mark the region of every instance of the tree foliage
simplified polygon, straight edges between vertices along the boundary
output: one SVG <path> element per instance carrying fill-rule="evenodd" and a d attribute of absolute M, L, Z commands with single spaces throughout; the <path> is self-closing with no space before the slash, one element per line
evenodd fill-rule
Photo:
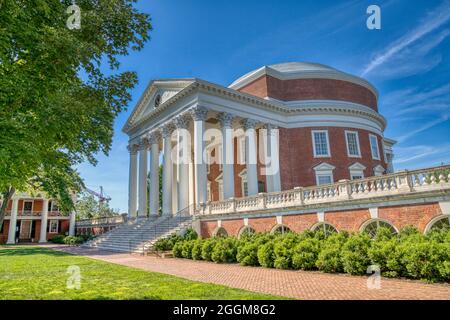
<path fill-rule="evenodd" d="M 92 195 L 85 192 L 80 194 L 75 206 L 75 208 L 77 215 L 77 219 L 89 219 L 114 216 L 120 213 L 116 210 L 110 208 L 108 203 L 98 201 L 93 195 Z"/>
<path fill-rule="evenodd" d="M 84 161 L 96 164 L 95 155 L 100 152 L 108 154 L 112 140 L 114 119 L 126 106 L 130 99 L 129 91 L 138 82 L 135 72 L 119 72 L 119 57 L 128 54 L 130 50 L 140 50 L 148 39 L 151 28 L 149 15 L 138 11 L 134 6 L 135 0 L 78 0 L 77 4 L 81 9 L 81 29 L 70 30 L 65 24 L 69 16 L 66 12 L 71 0 L 0 0 L 0 190 L 7 201 L 15 190 L 41 190 L 58 199 L 64 211 L 74 208 L 69 191 L 79 191 L 83 185 L 75 166 Z M 0 224 L 4 216 L 4 209 L 0 213 Z"/>

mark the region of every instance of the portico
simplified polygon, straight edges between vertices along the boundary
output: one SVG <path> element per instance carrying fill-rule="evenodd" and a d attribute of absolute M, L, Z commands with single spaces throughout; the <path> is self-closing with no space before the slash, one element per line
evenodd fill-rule
<path fill-rule="evenodd" d="M 153 216 L 158 214 L 171 215 L 184 210 L 192 211 L 212 200 L 208 187 L 211 182 L 208 177 L 208 166 L 216 165 L 220 168 L 222 180 L 221 199 L 228 199 L 236 197 L 235 185 L 240 177 L 234 174 L 237 164 L 246 166 L 246 180 L 248 191 L 247 195 L 258 195 L 258 167 L 279 167 L 279 163 L 272 165 L 273 159 L 278 160 L 278 139 L 267 139 L 267 125 L 256 120 L 239 116 L 229 112 L 219 112 L 211 108 L 197 105 L 187 109 L 172 119 L 150 127 L 137 137 L 131 140 L 128 148 L 130 156 L 129 195 L 129 215 L 143 217 L 148 215 Z M 279 171 L 267 178 L 269 191 L 280 191 Z M 241 147 L 234 144 L 240 139 L 245 139 L 245 159 L 238 158 L 235 151 Z M 160 182 L 159 175 L 160 165 L 162 165 L 162 204 L 159 197 Z M 258 164 L 258 149 L 269 151 Z M 262 147 L 258 147 L 257 130 L 260 131 L 261 137 L 265 134 L 266 138 L 259 139 Z M 215 151 L 216 157 L 209 156 Z M 149 189 L 150 200 L 147 199 Z"/>

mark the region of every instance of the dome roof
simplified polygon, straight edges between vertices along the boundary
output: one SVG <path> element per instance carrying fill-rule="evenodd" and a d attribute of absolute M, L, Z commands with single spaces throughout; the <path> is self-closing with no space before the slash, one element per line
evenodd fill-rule
<path fill-rule="evenodd" d="M 269 75 L 281 80 L 300 79 L 315 79 L 319 78 L 326 79 L 332 79 L 346 81 L 354 83 L 368 88 L 378 97 L 378 91 L 367 81 L 361 78 L 344 72 L 323 64 L 307 62 L 286 62 L 288 63 L 283 63 L 264 66 L 248 73 L 234 81 L 229 87 L 237 90 L 264 75 Z"/>

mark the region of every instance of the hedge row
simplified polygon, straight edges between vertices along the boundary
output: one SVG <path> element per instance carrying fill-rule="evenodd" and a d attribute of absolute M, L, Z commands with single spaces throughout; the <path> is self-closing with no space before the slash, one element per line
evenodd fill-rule
<path fill-rule="evenodd" d="M 76 245 L 81 244 L 94 238 L 92 235 L 87 235 L 71 236 L 59 235 L 55 235 L 54 237 L 49 240 L 52 242 L 58 244 Z"/>
<path fill-rule="evenodd" d="M 320 232 L 307 231 L 299 234 L 289 233 L 276 235 L 265 233 L 249 235 L 238 239 L 234 237 L 217 237 L 205 239 L 184 240 L 180 239 L 174 243 L 172 252 L 174 256 L 188 259 L 212 261 L 218 263 L 229 263 L 238 262 L 242 265 L 259 266 L 282 269 L 319 270 L 332 273 L 343 272 L 355 275 L 365 275 L 370 265 L 378 265 L 383 275 L 389 277 L 403 277 L 433 281 L 443 281 L 448 282 L 450 278 L 450 231 L 437 231 L 424 235 L 411 227 L 407 227 L 397 235 L 392 235 L 388 229 L 380 228 L 373 240 L 366 234 L 349 234 L 345 232 L 336 233 L 326 237 Z"/>

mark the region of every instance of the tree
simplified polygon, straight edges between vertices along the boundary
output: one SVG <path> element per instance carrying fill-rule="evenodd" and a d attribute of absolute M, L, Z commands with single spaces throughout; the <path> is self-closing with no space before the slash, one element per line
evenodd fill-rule
<path fill-rule="evenodd" d="M 62 209 L 67 212 L 75 207 L 69 192 L 82 190 L 83 183 L 75 168 L 77 164 L 86 161 L 96 165 L 95 155 L 100 152 L 108 154 L 112 140 L 114 119 L 126 106 L 130 99 L 129 91 L 137 82 L 137 75 L 133 72 L 118 72 L 119 64 L 118 57 L 128 54 L 130 50 L 140 50 L 148 39 L 151 28 L 149 15 L 138 11 L 133 5 L 137 0 L 78 0 L 77 4 L 81 10 L 81 29 L 70 30 L 65 23 L 69 16 L 66 12 L 72 0 L 0 0 L 0 191 L 4 202 L 0 209 L 0 226 L 3 221 L 7 204 L 16 190 L 26 191 L 41 190 L 59 201 Z"/>
<path fill-rule="evenodd" d="M 77 213 L 77 219 L 90 219 L 104 217 L 109 217 L 114 216 L 119 214 L 118 211 L 110 208 L 108 203 L 103 203 L 95 199 L 96 198 L 92 195 L 85 192 L 80 195 L 75 205 L 75 209 Z"/>

